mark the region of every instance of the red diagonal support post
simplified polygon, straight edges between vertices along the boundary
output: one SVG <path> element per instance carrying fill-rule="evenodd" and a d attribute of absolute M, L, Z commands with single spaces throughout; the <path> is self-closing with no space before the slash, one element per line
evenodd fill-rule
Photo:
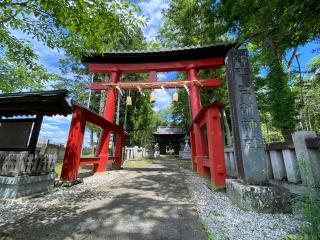
<path fill-rule="evenodd" d="M 77 179 L 78 171 L 80 163 L 80 159 L 83 141 L 85 128 L 85 122 L 84 117 L 81 111 L 74 110 L 73 114 L 70 128 L 64 157 L 62 170 L 60 179 L 64 181 L 74 181 Z"/>
<path fill-rule="evenodd" d="M 100 138 L 97 154 L 100 157 L 100 161 L 98 165 L 94 170 L 94 172 L 103 172 L 107 170 L 107 164 L 108 160 L 109 148 L 110 137 L 111 131 L 108 129 L 103 129 Z M 113 122 L 114 117 L 115 113 L 116 102 L 117 92 L 116 88 L 112 87 L 110 87 L 107 91 L 106 104 L 105 102 L 104 117 L 105 119 L 111 122 Z M 115 83 L 119 81 L 120 75 L 119 71 L 112 71 L 110 75 L 110 79 L 109 82 L 111 83 Z"/>
<path fill-rule="evenodd" d="M 119 139 L 122 139 L 117 145 L 123 144 L 125 136 L 125 132 L 122 128 L 115 124 L 107 120 L 101 116 L 94 112 L 74 102 L 72 103 L 73 115 L 69 132 L 68 140 L 62 168 L 61 179 L 63 181 L 73 181 L 77 179 L 79 165 L 92 165 L 96 166 L 101 165 L 101 156 L 91 157 L 85 157 L 81 158 L 81 153 L 83 141 L 86 122 L 89 122 L 100 127 L 107 133 L 111 131 L 120 136 Z M 117 164 L 120 168 L 121 162 L 121 152 L 122 147 L 118 147 L 119 156 Z M 106 157 L 102 160 L 108 160 Z"/>
<path fill-rule="evenodd" d="M 218 104 L 214 104 L 211 108 L 209 108 L 206 114 L 207 133 L 208 145 L 208 151 L 210 163 L 211 180 L 212 184 L 216 187 L 225 187 L 226 173 L 225 161 L 224 156 L 224 146 L 220 120 L 220 110 L 222 106 Z"/>

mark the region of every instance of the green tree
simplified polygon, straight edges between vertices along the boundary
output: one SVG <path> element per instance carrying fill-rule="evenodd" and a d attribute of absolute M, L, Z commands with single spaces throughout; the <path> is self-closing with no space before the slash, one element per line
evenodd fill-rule
<path fill-rule="evenodd" d="M 144 19 L 140 16 L 137 8 L 132 4 L 126 1 L 119 0 L 109 1 L 100 0 L 90 1 L 78 0 L 74 1 L 56 0 L 40 1 L 42 0 L 5 0 L 0 3 L 0 49 L 1 53 L 0 62 L 5 62 L 1 69 L 0 80 L 4 79 L 5 83 L 0 86 L 2 91 L 13 91 L 28 88 L 40 88 L 44 82 L 51 80 L 56 80 L 57 76 L 49 73 L 46 69 L 37 62 L 37 55 L 33 50 L 28 42 L 17 38 L 14 33 L 21 32 L 28 35 L 51 48 L 61 49 L 65 54 L 78 60 L 83 55 L 93 52 L 102 53 L 109 49 L 113 48 L 115 42 L 120 43 L 135 36 L 140 26 L 144 23 Z M 18 83 L 19 84 L 12 84 L 12 80 Z M 12 85 L 11 89 L 7 85 Z"/>
<path fill-rule="evenodd" d="M 290 132 L 294 130 L 296 122 L 295 97 L 294 93 L 290 89 L 288 76 L 283 65 L 283 60 L 285 55 L 289 49 L 294 48 L 294 55 L 298 46 L 306 42 L 317 38 L 320 30 L 319 22 L 320 16 L 318 13 L 319 7 L 319 2 L 314 0 L 300 1 L 288 1 L 272 0 L 256 1 L 252 0 L 246 1 L 239 1 L 223 0 L 214 2 L 215 9 L 220 18 L 224 21 L 226 30 L 234 35 L 237 40 L 242 43 L 247 41 L 255 44 L 263 62 L 268 70 L 267 80 L 269 103 L 270 107 L 269 110 L 272 116 L 274 125 L 281 130 L 285 138 L 290 138 Z"/>
<path fill-rule="evenodd" d="M 293 58 L 299 45 L 318 38 L 320 17 L 318 13 L 319 7 L 319 2 L 314 0 L 300 1 L 293 1 L 267 0 L 259 1 L 251 0 L 247 1 L 235 0 L 209 1 L 205 0 L 193 1 L 172 0 L 168 8 L 164 13 L 164 25 L 160 32 L 159 38 L 164 46 L 185 46 L 198 44 L 203 45 L 232 41 L 236 41 L 250 49 L 250 56 L 256 83 L 259 103 L 264 101 L 263 110 L 265 114 L 265 119 L 271 120 L 272 127 L 280 130 L 285 138 L 289 138 L 297 123 L 296 98 L 296 92 L 291 89 L 290 83 L 292 79 L 287 70 L 292 62 L 292 56 L 286 64 L 284 57 L 289 50 L 293 49 Z M 210 93 L 210 89 L 208 93 L 202 95 L 224 95 L 226 91 Z M 268 117 L 271 113 L 272 119 Z"/>

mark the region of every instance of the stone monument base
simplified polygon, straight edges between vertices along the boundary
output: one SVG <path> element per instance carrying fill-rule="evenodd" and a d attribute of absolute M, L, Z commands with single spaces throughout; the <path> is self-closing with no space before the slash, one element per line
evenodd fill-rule
<path fill-rule="evenodd" d="M 147 153 L 147 158 L 152 159 L 155 157 L 155 152 L 153 150 L 149 150 L 148 148 Z"/>
<path fill-rule="evenodd" d="M 36 176 L 15 176 L 17 177 L 0 176 L 0 198 L 7 199 L 14 199 L 27 196 L 33 195 L 35 194 L 47 192 L 54 187 L 55 178 L 57 174 L 53 172 L 48 174 Z"/>
<path fill-rule="evenodd" d="M 191 151 L 183 151 L 182 155 L 182 159 L 188 160 L 192 158 L 191 155 Z"/>
<path fill-rule="evenodd" d="M 259 212 L 268 213 L 277 213 L 281 212 L 283 213 L 287 213 L 291 212 L 290 194 L 288 190 L 281 188 L 273 186 L 249 185 L 243 183 L 237 179 L 226 179 L 226 188 L 227 194 L 230 200 L 240 208 L 244 210 Z"/>

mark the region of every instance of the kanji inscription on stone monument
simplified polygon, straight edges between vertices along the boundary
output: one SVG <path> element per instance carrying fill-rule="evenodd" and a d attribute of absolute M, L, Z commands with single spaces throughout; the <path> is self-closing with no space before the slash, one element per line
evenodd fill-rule
<path fill-rule="evenodd" d="M 260 127 L 260 123 L 251 72 L 249 63 L 247 50 L 230 50 L 227 56 L 227 73 L 229 94 L 232 112 L 232 124 L 234 135 L 234 145 L 237 163 L 238 173 L 239 177 L 246 182 L 252 184 L 260 184 L 267 181 L 267 170 L 264 146 Z"/>

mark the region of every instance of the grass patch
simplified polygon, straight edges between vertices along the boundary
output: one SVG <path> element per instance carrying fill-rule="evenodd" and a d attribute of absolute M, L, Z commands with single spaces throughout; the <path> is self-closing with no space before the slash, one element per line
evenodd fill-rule
<path fill-rule="evenodd" d="M 55 172 L 58 176 L 59 177 L 61 173 L 63 163 L 62 165 L 62 162 L 59 163 L 56 163 L 55 168 Z"/>
<path fill-rule="evenodd" d="M 191 160 L 187 160 L 179 158 L 175 158 L 176 164 L 181 167 L 185 169 L 191 170 L 192 168 L 192 164 Z"/>
<path fill-rule="evenodd" d="M 151 159 L 140 159 L 138 160 L 126 160 L 122 165 L 122 167 L 127 168 L 141 168 L 146 166 L 147 165 L 152 163 L 154 161 Z"/>
<path fill-rule="evenodd" d="M 202 221 L 202 225 L 204 229 L 207 234 L 208 240 L 214 240 L 214 236 L 209 232 L 208 220 L 206 219 Z"/>
<path fill-rule="evenodd" d="M 307 159 L 301 158 L 297 160 L 304 169 L 306 180 L 306 184 L 308 189 L 307 194 L 303 197 L 298 197 L 295 201 L 296 208 L 302 210 L 303 215 L 303 219 L 308 223 L 301 226 L 301 232 L 297 235 L 290 235 L 282 239 L 289 240 L 293 239 L 320 240 L 320 201 L 312 194 L 313 190 L 320 190 L 319 186 L 314 186 L 313 180 L 311 179 L 312 173 L 310 162 Z"/>

